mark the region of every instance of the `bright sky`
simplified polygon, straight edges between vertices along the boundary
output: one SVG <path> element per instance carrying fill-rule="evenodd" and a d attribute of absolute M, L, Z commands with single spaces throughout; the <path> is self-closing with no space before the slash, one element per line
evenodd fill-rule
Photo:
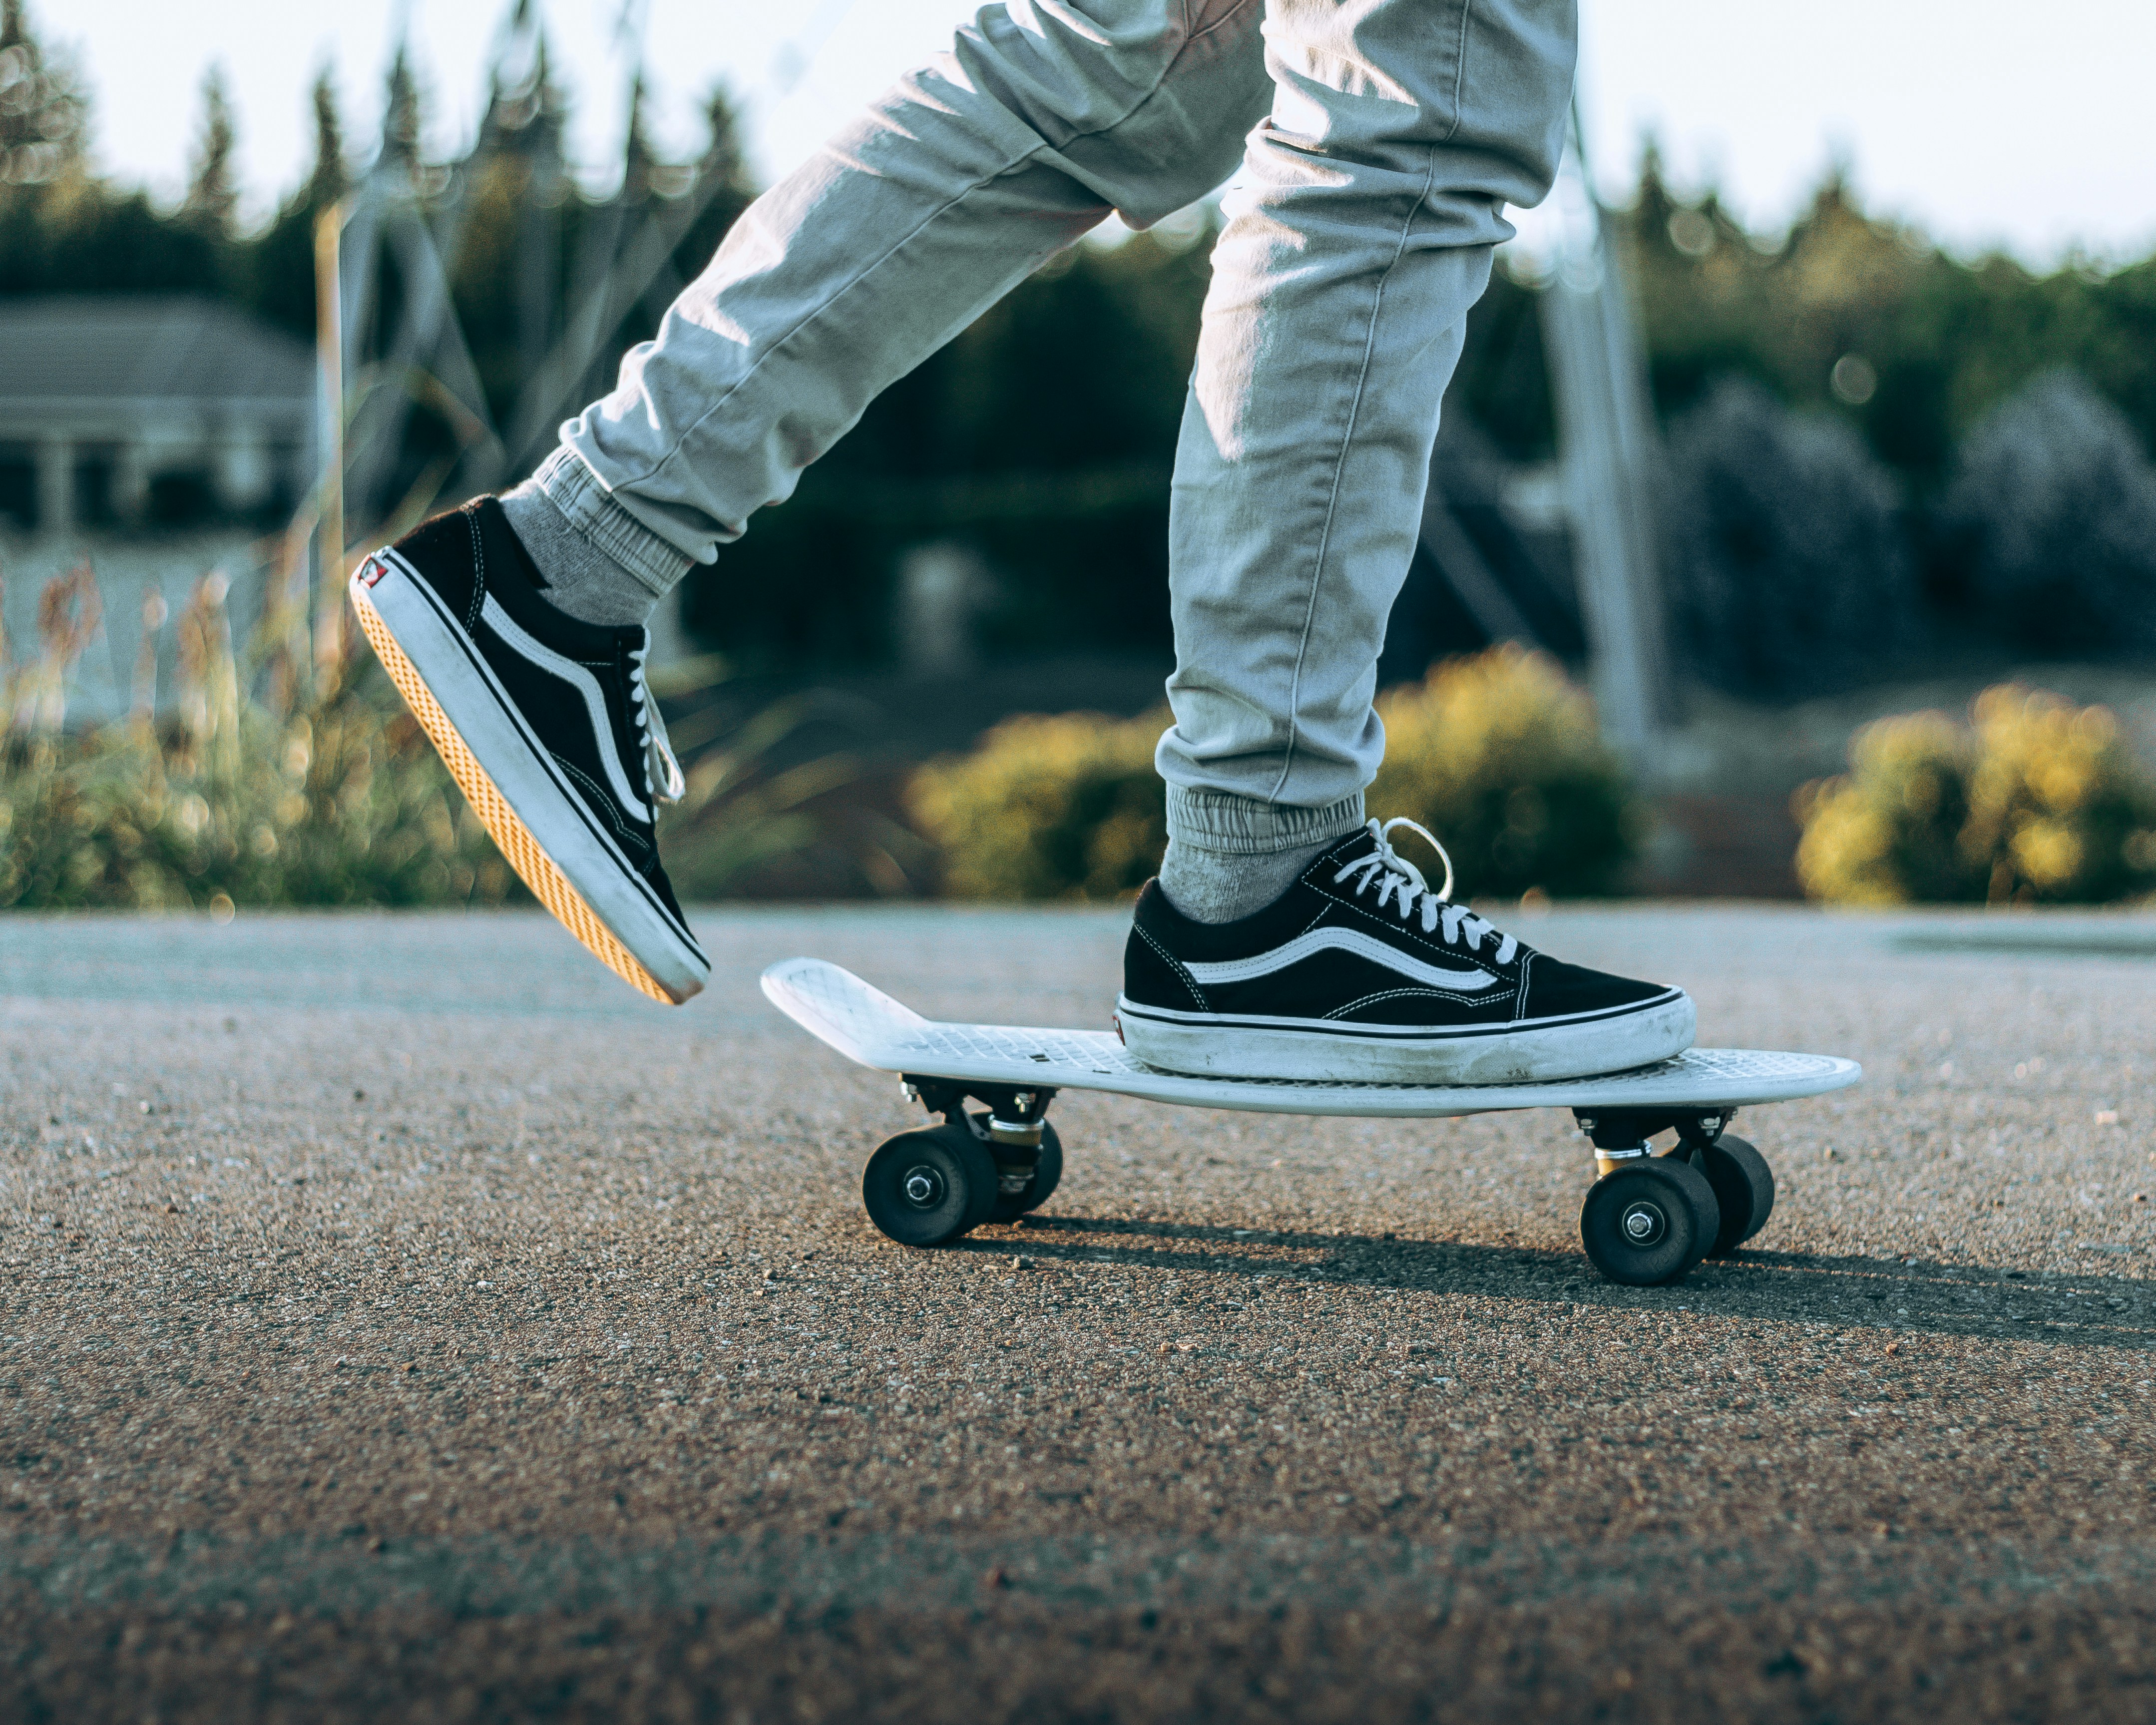
<path fill-rule="evenodd" d="M 2052 263 L 2075 249 L 2121 261 L 2156 251 L 2156 170 L 2146 86 L 2156 58 L 2156 6 L 2145 0 L 2056 0 L 2041 8 L 2002 0 L 1808 0 L 1801 8 L 1734 3 L 1730 0 L 1585 0 L 1581 95 L 1600 179 L 1621 188 L 1644 127 L 1657 131 L 1681 185 L 1718 180 L 1727 199 L 1755 226 L 1779 227 L 1797 211 L 1831 154 L 1845 157 L 1873 208 L 1917 221 L 1964 252 L 2003 245 L 2032 262 Z M 467 139 L 482 103 L 489 47 L 510 0 L 340 0 L 334 8 L 277 0 L 29 0 L 36 27 L 77 52 L 94 90 L 100 158 L 106 170 L 173 195 L 183 180 L 203 68 L 221 60 L 235 91 L 249 208 L 258 214 L 298 180 L 311 151 L 306 90 L 325 59 L 336 67 L 353 138 L 369 137 L 393 36 L 408 13 L 441 150 Z M 744 100 L 756 162 L 767 180 L 802 158 L 824 134 L 973 8 L 950 0 L 542 0 L 559 74 L 576 93 L 574 151 L 595 169 L 617 156 L 626 65 L 616 31 L 625 6 L 643 14 L 660 136 L 685 151 L 701 144 L 698 99 L 721 79 Z"/>

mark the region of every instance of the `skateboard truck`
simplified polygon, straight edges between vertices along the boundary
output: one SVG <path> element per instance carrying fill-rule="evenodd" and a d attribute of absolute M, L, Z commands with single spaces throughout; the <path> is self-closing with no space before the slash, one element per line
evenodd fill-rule
<path fill-rule="evenodd" d="M 999 1190 L 1007 1195 L 1024 1193 L 1033 1179 L 1041 1146 L 1046 1111 L 1056 1092 L 1054 1088 L 980 1083 L 902 1075 L 903 1092 L 951 1125 L 965 1127 L 986 1146 L 996 1163 Z M 984 1103 L 989 1111 L 982 1116 L 965 1106 L 968 1098 Z"/>
<path fill-rule="evenodd" d="M 1697 1153 L 1715 1144 L 1738 1112 L 1733 1106 L 1709 1111 L 1625 1108 L 1573 1111 L 1576 1122 L 1594 1146 L 1598 1174 L 1605 1176 L 1650 1153 L 1650 1142 L 1656 1134 L 1674 1127 L 1687 1153 L 1683 1159 L 1697 1162 Z"/>

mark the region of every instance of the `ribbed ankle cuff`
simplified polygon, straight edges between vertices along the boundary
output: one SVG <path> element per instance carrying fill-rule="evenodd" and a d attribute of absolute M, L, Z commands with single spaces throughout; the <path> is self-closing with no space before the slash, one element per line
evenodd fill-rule
<path fill-rule="evenodd" d="M 529 480 L 593 546 L 656 597 L 662 597 L 677 585 L 694 561 L 646 528 L 614 501 L 584 461 L 571 449 L 558 446 Z"/>
<path fill-rule="evenodd" d="M 1167 794 L 1167 821 L 1169 837 L 1177 843 L 1227 855 L 1259 855 L 1305 848 L 1343 836 L 1364 824 L 1364 798 L 1361 792 L 1321 809 L 1307 809 L 1265 803 L 1228 793 L 1192 790 L 1170 784 Z"/>

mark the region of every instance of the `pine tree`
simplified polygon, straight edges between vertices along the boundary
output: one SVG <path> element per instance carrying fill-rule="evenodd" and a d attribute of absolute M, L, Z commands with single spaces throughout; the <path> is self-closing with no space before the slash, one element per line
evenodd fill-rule
<path fill-rule="evenodd" d="M 421 94 L 409 61 L 408 43 L 400 40 L 388 74 L 381 149 L 383 162 L 401 165 L 408 173 L 416 174 L 420 163 L 424 119 Z"/>
<path fill-rule="evenodd" d="M 306 198 L 310 208 L 318 211 L 326 208 L 343 193 L 348 184 L 341 122 L 331 69 L 326 64 L 319 71 L 312 90 L 312 103 L 316 124 L 315 161 Z"/>
<path fill-rule="evenodd" d="M 700 181 L 716 181 L 726 187 L 747 191 L 748 182 L 737 111 L 732 95 L 724 84 L 715 85 L 706 99 L 706 119 L 711 137 L 697 169 Z"/>
<path fill-rule="evenodd" d="M 643 69 L 639 67 L 632 80 L 628 98 L 629 116 L 624 147 L 623 180 L 618 199 L 626 206 L 638 205 L 650 196 L 654 171 L 658 163 L 646 131 L 647 89 Z"/>
<path fill-rule="evenodd" d="M 86 160 L 88 139 L 88 100 L 70 61 L 44 51 L 31 28 L 23 0 L 0 0 L 0 185 L 44 184 L 80 170 Z"/>
<path fill-rule="evenodd" d="M 236 140 L 235 122 L 222 64 L 213 64 L 204 76 L 202 90 L 203 113 L 188 190 L 182 205 L 182 214 L 193 224 L 220 236 L 230 234 L 239 196 L 234 174 Z"/>

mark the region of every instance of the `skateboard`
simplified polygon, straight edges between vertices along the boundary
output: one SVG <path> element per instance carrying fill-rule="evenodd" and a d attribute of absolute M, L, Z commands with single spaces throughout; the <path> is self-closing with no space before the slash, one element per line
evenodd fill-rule
<path fill-rule="evenodd" d="M 1046 1201 L 1062 1175 L 1063 1147 L 1045 1113 L 1059 1090 L 1094 1090 L 1183 1106 L 1302 1115 L 1439 1119 L 1535 1107 L 1568 1107 L 1593 1147 L 1599 1175 L 1582 1205 L 1579 1231 L 1587 1257 L 1610 1281 L 1638 1286 L 1676 1283 L 1707 1255 L 1727 1255 L 1761 1231 L 1774 1208 L 1774 1175 L 1758 1148 L 1727 1129 L 1738 1109 L 1825 1094 L 1857 1083 L 1862 1069 L 1850 1059 L 1804 1053 L 1697 1048 L 1649 1067 L 1576 1080 L 1480 1087 L 1204 1078 L 1157 1070 L 1134 1060 L 1115 1034 L 928 1020 L 837 965 L 801 957 L 772 965 L 760 978 L 767 998 L 795 1023 L 857 1064 L 890 1073 L 942 1123 L 899 1133 L 870 1155 L 863 1176 L 864 1203 L 873 1224 L 895 1241 L 921 1247 L 944 1245 L 988 1222 L 1011 1222 Z M 1673 1129 L 1675 1144 L 1656 1154 L 1654 1137 Z"/>

